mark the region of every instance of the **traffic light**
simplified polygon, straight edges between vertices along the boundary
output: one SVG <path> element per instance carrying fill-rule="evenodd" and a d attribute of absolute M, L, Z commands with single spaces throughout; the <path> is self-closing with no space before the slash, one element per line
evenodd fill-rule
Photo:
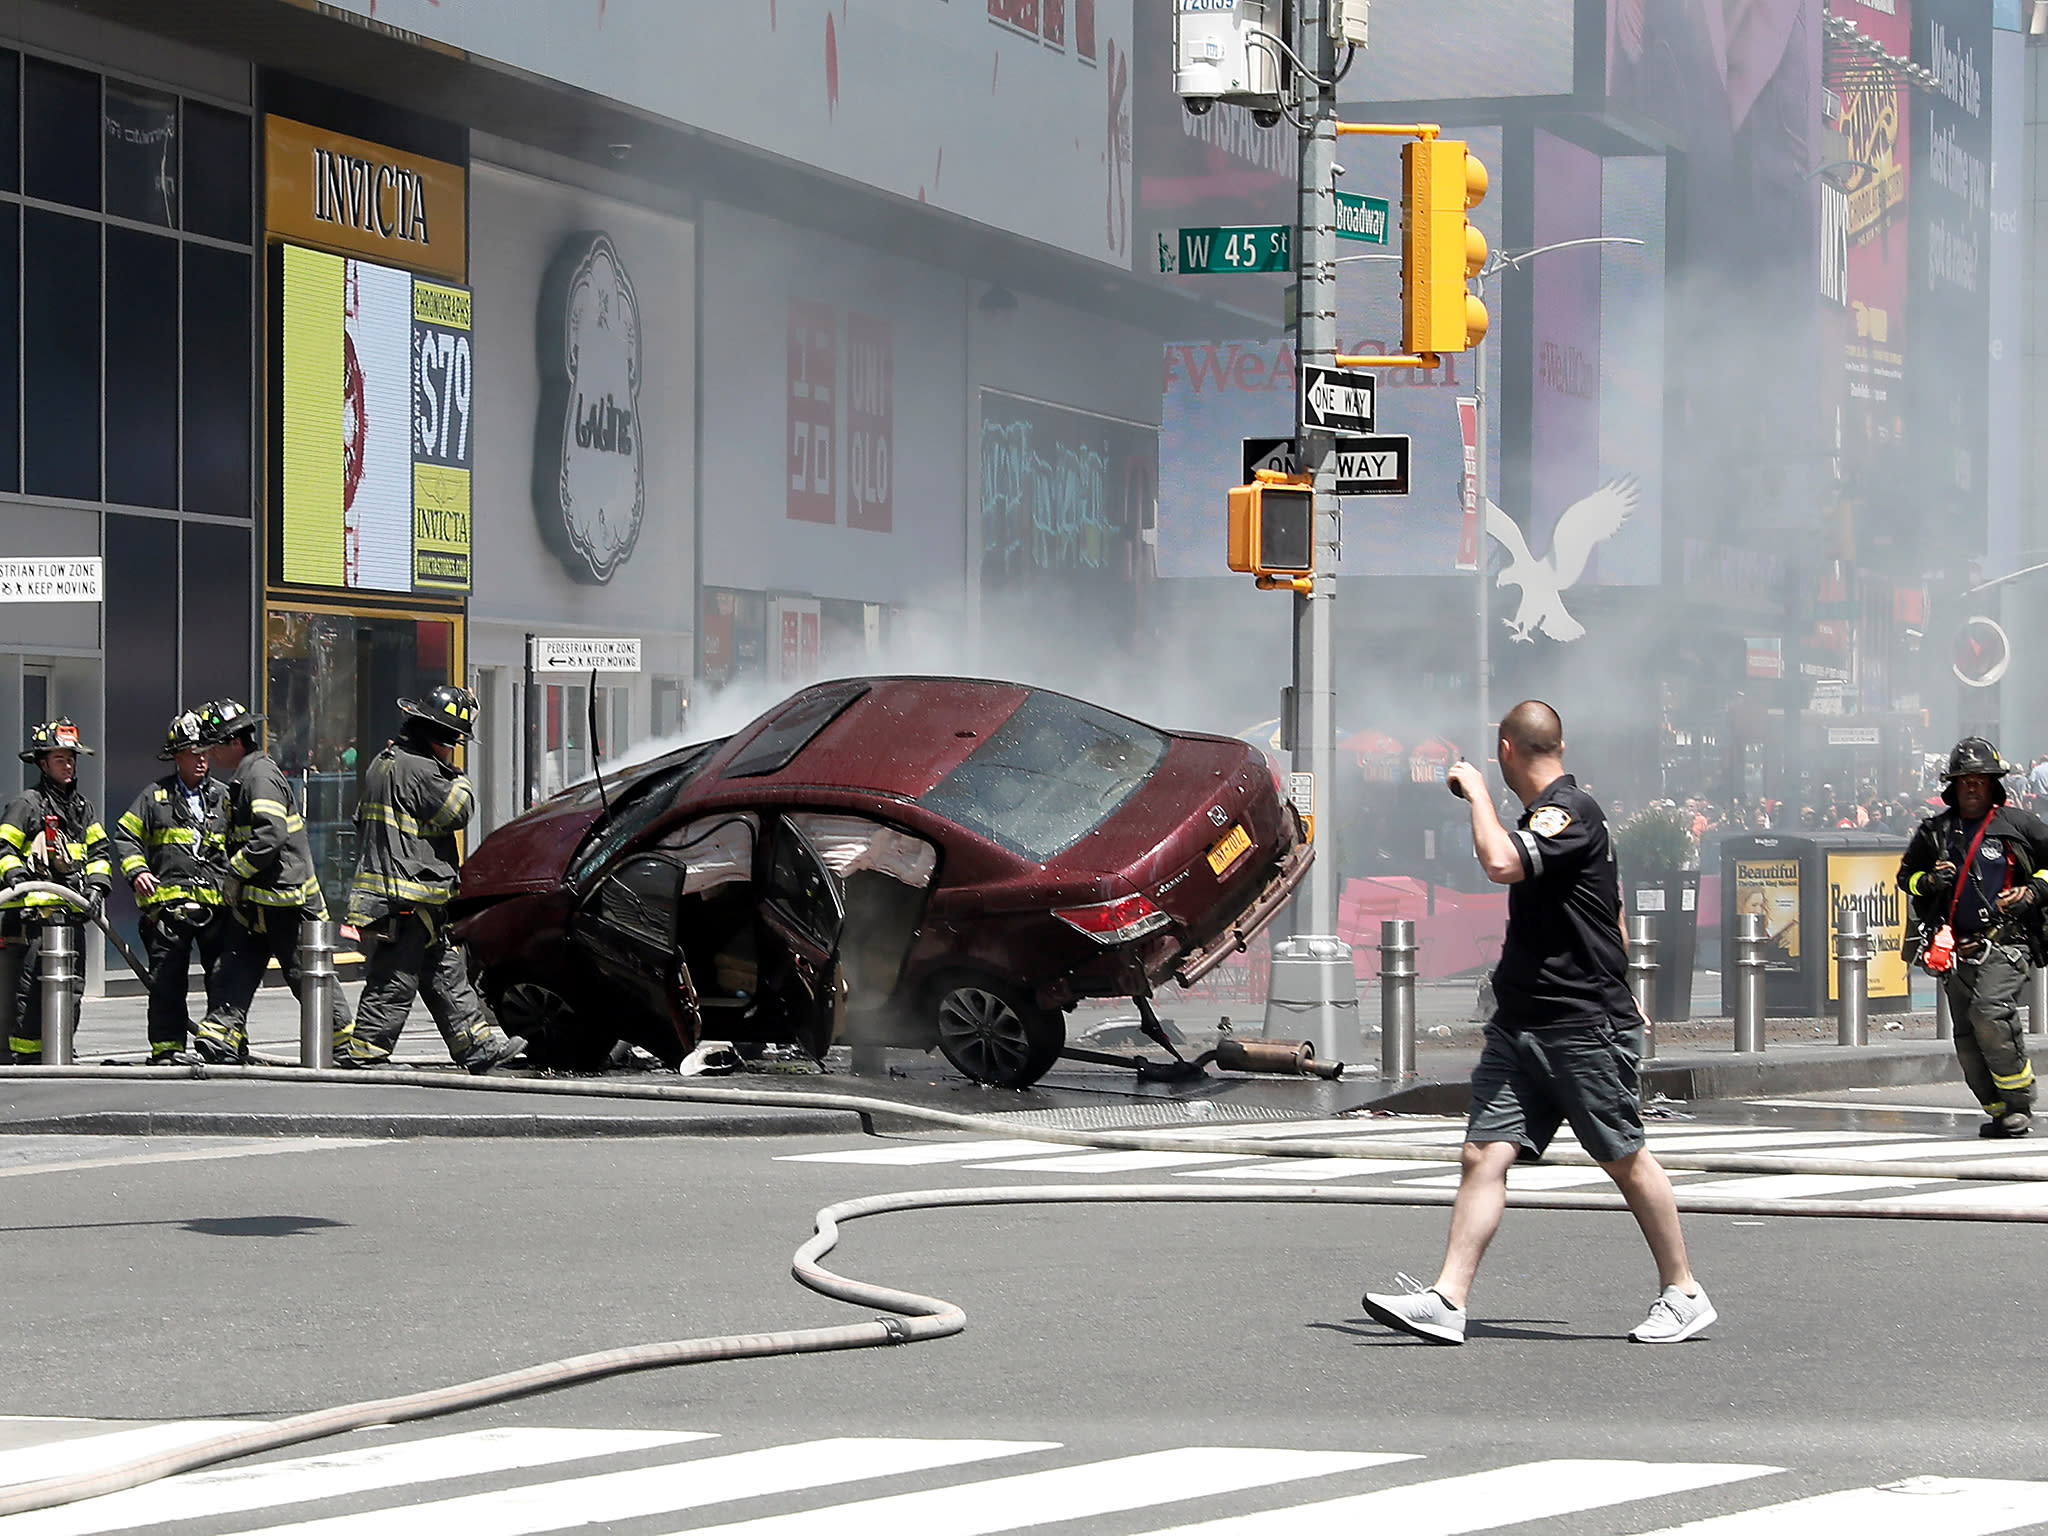
<path fill-rule="evenodd" d="M 1484 302 L 1466 288 L 1467 280 L 1479 274 L 1489 257 L 1485 235 L 1469 223 L 1466 213 L 1484 199 L 1489 184 L 1487 170 L 1462 141 L 1431 138 L 1412 141 L 1402 146 L 1402 308 L 1404 349 L 1415 354 L 1462 352 L 1486 336 L 1490 322 Z"/>
<path fill-rule="evenodd" d="M 1228 566 L 1232 571 L 1256 574 L 1262 587 L 1284 586 L 1300 590 L 1302 579 L 1313 577 L 1313 494 L 1309 477 L 1258 469 L 1252 483 L 1229 489 Z"/>

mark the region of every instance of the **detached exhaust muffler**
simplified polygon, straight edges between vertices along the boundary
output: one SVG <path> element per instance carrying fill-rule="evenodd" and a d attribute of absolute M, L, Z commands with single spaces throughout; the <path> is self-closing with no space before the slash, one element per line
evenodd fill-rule
<path fill-rule="evenodd" d="M 1290 1042 L 1265 1039 L 1246 1039 L 1230 1036 L 1221 1040 L 1213 1054 L 1216 1066 L 1225 1071 L 1298 1076 L 1315 1076 L 1330 1080 L 1338 1080 L 1343 1069 L 1342 1063 L 1317 1061 L 1311 1041 Z"/>

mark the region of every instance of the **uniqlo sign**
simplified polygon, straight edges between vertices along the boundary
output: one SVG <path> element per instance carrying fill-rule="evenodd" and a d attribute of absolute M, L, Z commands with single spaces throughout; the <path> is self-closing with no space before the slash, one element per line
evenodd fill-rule
<path fill-rule="evenodd" d="M 891 531 L 893 498 L 893 368 L 892 323 L 888 320 L 850 312 L 847 317 L 846 445 L 847 453 L 848 527 L 886 533 Z"/>
<path fill-rule="evenodd" d="M 788 478 L 787 513 L 789 519 L 830 524 L 836 521 L 836 486 L 834 464 L 837 367 L 837 312 L 833 306 L 792 299 L 789 305 L 787 423 Z"/>

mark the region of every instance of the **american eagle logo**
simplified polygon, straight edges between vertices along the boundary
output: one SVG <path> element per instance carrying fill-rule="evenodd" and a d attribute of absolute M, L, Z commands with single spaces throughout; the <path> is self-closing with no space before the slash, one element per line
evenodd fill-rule
<path fill-rule="evenodd" d="M 1579 580 L 1596 546 L 1617 533 L 1635 510 L 1640 489 L 1635 478 L 1612 480 L 1570 506 L 1559 518 L 1552 533 L 1551 554 L 1540 560 L 1532 557 L 1520 526 L 1489 499 L 1484 528 L 1505 549 L 1509 563 L 1496 579 L 1499 587 L 1518 586 L 1521 596 L 1514 618 L 1504 620 L 1515 642 L 1533 643 L 1535 630 L 1560 643 L 1583 638 L 1587 630 L 1565 608 L 1562 594 Z"/>

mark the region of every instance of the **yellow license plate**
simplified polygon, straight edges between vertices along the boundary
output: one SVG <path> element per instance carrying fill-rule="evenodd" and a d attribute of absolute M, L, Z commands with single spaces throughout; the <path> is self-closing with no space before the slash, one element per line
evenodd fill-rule
<path fill-rule="evenodd" d="M 1240 825 L 1236 826 L 1209 850 L 1207 860 L 1213 872 L 1219 877 L 1252 847 L 1252 838 L 1246 829 Z"/>

